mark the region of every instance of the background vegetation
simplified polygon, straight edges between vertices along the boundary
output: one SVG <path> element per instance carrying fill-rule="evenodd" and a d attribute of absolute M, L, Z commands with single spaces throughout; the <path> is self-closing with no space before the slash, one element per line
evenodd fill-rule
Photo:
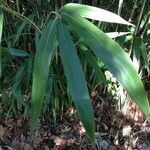
<path fill-rule="evenodd" d="M 150 72 L 150 10 L 149 12 L 150 4 L 147 0 L 132 0 L 126 1 L 110 0 L 106 1 L 100 0 L 82 0 L 76 1 L 58 0 L 34 0 L 30 1 L 26 0 L 1 0 L 0 3 L 0 32 L 1 36 L 0 67 L 0 92 L 1 96 L 0 103 L 0 109 L 2 106 L 2 111 L 0 111 L 0 120 L 21 116 L 27 117 L 31 115 L 31 104 L 32 106 L 32 126 L 34 129 L 42 108 L 42 113 L 48 112 L 54 119 L 55 124 L 58 118 L 61 118 L 61 114 L 71 107 L 75 105 L 79 114 L 80 118 L 84 125 L 90 137 L 94 142 L 94 137 L 93 132 L 94 124 L 92 120 L 94 116 L 91 106 L 92 103 L 89 96 L 93 99 L 93 94 L 98 93 L 99 97 L 106 90 L 104 99 L 112 99 L 115 105 L 116 111 L 121 111 L 124 113 L 128 95 L 138 104 L 147 115 L 149 115 L 149 106 L 147 96 L 150 92 L 150 82 L 149 78 Z M 82 33 L 80 26 L 78 27 L 67 15 L 63 17 L 63 13 L 67 13 L 71 16 L 84 22 L 78 15 L 74 14 L 76 10 L 61 7 L 70 2 L 73 2 L 102 8 L 109 11 L 117 14 L 134 25 L 129 24 L 123 25 L 114 23 L 114 18 L 106 22 L 102 20 L 90 18 L 89 20 L 111 38 L 117 42 L 121 47 L 130 57 L 144 85 L 146 92 L 144 92 L 141 82 L 134 71 L 130 73 L 133 83 L 125 81 L 123 76 L 117 76 L 116 70 L 113 70 L 118 63 L 109 63 L 109 56 L 106 60 L 105 52 L 101 57 L 97 49 L 94 51 L 95 40 L 91 42 L 94 36 Z M 83 99 L 85 92 L 90 102 L 84 104 L 73 99 Z M 123 66 L 125 75 L 129 74 L 125 71 L 130 71 L 130 63 Z M 117 57 L 118 53 L 112 43 L 108 49 L 111 47 L 114 51 L 112 56 Z M 57 37 L 55 37 L 55 24 L 52 28 L 52 23 L 59 24 Z M 70 53 L 70 51 L 64 53 L 65 49 L 74 49 L 74 45 L 78 53 Z M 127 57 L 123 52 L 121 59 L 123 64 Z M 88 30 L 94 33 L 93 25 Z M 141 103 L 140 101 L 141 97 L 146 100 Z M 42 54 L 41 52 L 44 48 L 46 53 Z M 74 73 L 69 75 L 71 68 Z M 133 91 L 132 86 L 139 90 Z M 51 56 L 51 66 L 48 65 Z M 49 52 L 49 49 L 54 49 L 53 52 Z M 93 124 L 92 129 L 88 123 Z M 49 29 L 53 29 L 50 34 Z M 62 17 L 61 21 L 57 18 Z M 98 41 L 104 43 L 101 39 Z M 91 113 L 91 119 L 88 118 Z M 105 34 L 101 36 L 105 38 Z M 64 39 L 64 34 L 67 39 Z M 112 39 L 107 43 L 112 42 Z M 127 90 L 128 94 L 123 89 Z M 37 101 L 35 106 L 34 101 Z M 83 111 L 87 112 L 84 115 Z M 58 44 L 56 38 L 58 38 Z M 64 43 L 68 43 L 66 46 Z M 112 96 L 110 98 L 108 94 Z M 138 95 L 142 96 L 138 98 Z M 96 34 L 97 28 L 95 29 Z"/>

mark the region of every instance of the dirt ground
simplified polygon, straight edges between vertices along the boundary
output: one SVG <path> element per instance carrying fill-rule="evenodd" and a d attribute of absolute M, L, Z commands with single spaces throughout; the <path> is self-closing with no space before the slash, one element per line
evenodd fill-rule
<path fill-rule="evenodd" d="M 71 108 L 62 114 L 61 112 L 57 112 L 56 119 L 51 115 L 47 112 L 41 117 L 37 126 L 38 130 L 31 137 L 30 132 L 30 121 L 28 117 L 21 117 L 5 119 L 1 120 L 0 125 L 0 150 L 54 150 L 95 150 L 93 149 L 102 150 L 150 150 L 150 124 L 144 117 L 143 113 L 136 106 L 134 102 L 130 102 L 124 115 L 120 112 L 116 111 L 115 105 L 113 103 L 113 99 L 103 102 L 102 98 L 94 94 L 93 95 L 92 102 L 94 107 L 96 128 L 96 147 L 93 146 L 86 135 L 85 130 L 76 112 L 75 108 Z M 2 107 L 0 104 L 1 110 L 2 112 Z"/>

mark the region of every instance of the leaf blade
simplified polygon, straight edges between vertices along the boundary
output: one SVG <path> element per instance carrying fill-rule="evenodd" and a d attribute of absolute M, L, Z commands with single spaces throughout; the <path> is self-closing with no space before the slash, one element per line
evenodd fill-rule
<path fill-rule="evenodd" d="M 74 14 L 70 15 L 71 14 L 62 13 L 61 15 L 62 19 L 68 23 L 79 35 L 93 51 L 104 63 L 112 74 L 113 74 L 122 85 L 123 87 L 128 93 L 131 98 L 143 111 L 147 116 L 150 116 L 150 108 L 148 99 L 142 83 L 129 57 L 121 47 L 116 42 L 109 38 L 98 28 L 90 22 L 87 20 Z"/>
<path fill-rule="evenodd" d="M 77 53 L 72 40 L 70 36 L 69 32 L 65 24 L 64 24 L 60 22 L 58 28 L 58 32 L 59 46 L 60 54 L 63 65 L 67 79 L 67 81 L 70 91 L 70 93 L 74 101 L 77 111 L 84 126 L 87 132 L 93 143 L 95 142 L 95 132 L 94 134 L 95 128 L 94 119 L 94 115 L 88 92 L 88 89 L 86 83 L 81 67 Z"/>
<path fill-rule="evenodd" d="M 11 55 L 16 56 L 23 57 L 30 56 L 26 51 L 13 48 L 9 48 L 9 51 Z"/>
<path fill-rule="evenodd" d="M 80 4 L 70 3 L 65 5 L 60 9 L 60 12 L 63 12 L 73 14 L 80 15 L 78 16 L 84 17 L 86 18 L 95 20 L 104 22 L 108 22 L 122 24 L 134 26 L 134 25 L 128 22 L 122 18 L 118 15 L 111 12 L 97 7 Z"/>
<path fill-rule="evenodd" d="M 32 132 L 35 128 L 36 123 L 40 115 L 45 94 L 47 85 L 48 76 L 50 63 L 51 63 L 52 57 L 56 51 L 57 44 L 56 43 L 56 33 L 57 19 L 50 21 L 46 27 L 40 39 L 37 47 L 37 51 L 35 57 L 34 63 L 33 78 L 32 90 L 32 94 L 31 99 L 32 97 L 31 108 L 31 130 Z"/>
<path fill-rule="evenodd" d="M 23 96 L 21 92 L 21 88 L 20 83 L 25 73 L 26 65 L 27 67 L 27 62 L 23 62 L 18 69 L 16 74 L 15 77 L 15 81 L 13 85 L 13 93 L 12 91 L 13 94 L 16 98 L 19 103 L 23 106 L 29 110 L 29 106 L 25 103 Z"/>

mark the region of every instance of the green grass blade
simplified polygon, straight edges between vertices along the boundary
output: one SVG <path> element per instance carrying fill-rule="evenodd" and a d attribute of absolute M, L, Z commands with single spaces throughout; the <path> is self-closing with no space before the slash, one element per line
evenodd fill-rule
<path fill-rule="evenodd" d="M 145 66 L 146 70 L 147 68 L 148 75 L 150 75 L 150 68 L 149 64 L 150 66 L 148 58 L 147 49 L 142 39 L 141 40 L 141 44 L 140 48 L 141 50 L 141 54 L 143 58 Z"/>
<path fill-rule="evenodd" d="M 63 12 L 73 14 L 80 15 L 78 16 L 84 17 L 90 19 L 96 20 L 104 22 L 108 22 L 121 24 L 130 25 L 134 26 L 134 25 L 128 22 L 122 18 L 118 15 L 111 12 L 97 7 L 80 4 L 71 3 L 64 5 L 60 10 L 60 12 Z"/>
<path fill-rule="evenodd" d="M 138 51 L 139 50 L 141 54 L 142 58 L 143 56 L 143 62 L 144 60 L 145 67 L 147 70 L 148 74 L 150 74 L 150 70 L 148 58 L 147 51 L 146 47 L 143 41 L 143 39 L 139 38 L 135 38 L 134 41 L 135 44 L 133 45 L 136 45 L 135 50 Z"/>
<path fill-rule="evenodd" d="M 26 109 L 30 110 L 29 106 L 25 103 L 22 93 L 20 84 L 15 90 L 14 92 L 13 90 L 13 94 L 15 98 L 16 98 L 19 103 L 20 104 L 26 108 Z"/>
<path fill-rule="evenodd" d="M 25 74 L 25 70 L 27 65 L 27 62 L 23 62 L 18 69 L 18 70 L 15 77 L 15 83 L 13 85 L 13 94 L 16 98 L 18 102 L 26 108 L 29 109 L 28 105 L 25 103 L 23 96 L 21 92 L 21 86 L 20 85 L 21 81 L 23 78 Z"/>
<path fill-rule="evenodd" d="M 26 51 L 13 48 L 10 48 L 9 50 L 10 54 L 14 56 L 23 57 L 30 56 Z"/>
<path fill-rule="evenodd" d="M 1 58 L 2 60 L 1 53 L 1 41 L 3 28 L 3 22 L 4 16 L 2 12 L 2 10 L 0 10 L 0 79 L 2 75 L 2 63 Z"/>
<path fill-rule="evenodd" d="M 89 93 L 88 95 L 88 90 L 84 76 L 83 71 L 82 71 L 79 59 L 77 55 L 76 48 L 75 50 L 74 44 L 67 28 L 66 25 L 60 22 L 58 28 L 58 32 L 59 46 L 60 54 L 63 65 L 67 79 L 67 83 L 69 88 L 70 93 L 74 101 L 77 111 L 82 122 L 90 138 L 94 143 L 95 139 L 95 135 L 94 130 L 95 132 L 94 116 L 92 106 L 90 100 Z"/>
<path fill-rule="evenodd" d="M 32 71 L 33 71 L 32 67 L 33 67 L 32 59 L 31 56 L 28 60 L 27 65 L 27 86 L 30 90 L 31 84 L 30 83 L 32 76 Z"/>
<path fill-rule="evenodd" d="M 141 53 L 140 49 L 141 43 L 141 39 L 139 38 L 135 38 L 133 39 L 132 52 L 132 60 L 137 72 L 139 72 L 141 60 Z"/>
<path fill-rule="evenodd" d="M 132 48 L 133 46 L 132 50 L 133 56 L 133 61 L 135 64 L 137 71 L 139 71 L 140 65 L 141 56 L 143 57 L 144 65 L 147 70 L 148 74 L 150 74 L 150 69 L 148 59 L 147 50 L 145 45 L 143 41 L 144 40 L 138 37 L 135 37 L 133 41 L 133 45 Z"/>
<path fill-rule="evenodd" d="M 46 94 L 43 108 L 43 112 L 45 112 L 49 106 L 49 105 L 51 101 L 50 102 L 52 95 L 52 91 L 53 79 L 54 78 L 50 77 L 49 76 L 48 83 L 46 90 Z"/>
<path fill-rule="evenodd" d="M 16 32 L 15 39 L 13 41 L 13 45 L 14 47 L 16 43 L 19 39 L 23 31 L 28 24 L 30 25 L 30 23 L 26 20 L 24 20 L 20 26 L 17 26 L 17 31 Z M 33 14 L 27 17 L 31 20 L 33 20 L 34 16 Z M 28 30 L 29 30 L 29 29 L 28 28 Z"/>
<path fill-rule="evenodd" d="M 19 86 L 22 79 L 25 73 L 26 65 L 27 67 L 27 62 L 23 62 L 18 69 L 16 74 L 15 77 L 15 82 L 13 86 L 14 90 Z"/>
<path fill-rule="evenodd" d="M 86 43 L 93 51 L 103 62 L 107 67 L 112 74 L 116 77 L 118 81 L 122 84 L 123 88 L 127 91 L 132 100 L 136 102 L 136 103 L 143 111 L 147 116 L 150 116 L 150 107 L 146 92 L 145 91 L 141 80 L 136 71 L 130 58 L 129 57 L 121 47 L 116 42 L 111 39 L 97 27 L 93 24 L 87 20 L 81 17 L 74 14 L 69 15 L 71 14 L 62 13 L 61 15 L 62 19 L 68 23 L 81 37 Z"/>
<path fill-rule="evenodd" d="M 57 47 L 56 33 L 57 19 L 50 21 L 42 34 L 41 38 L 37 47 L 37 49 L 34 62 L 33 78 L 32 91 L 32 100 L 31 107 L 32 105 L 31 114 L 32 115 L 31 118 L 32 118 L 31 125 L 31 130 L 33 131 L 35 128 L 36 123 L 40 115 L 43 104 L 45 92 L 46 92 L 47 83 L 48 79 L 49 69 L 51 63 L 52 57 L 56 51 Z"/>

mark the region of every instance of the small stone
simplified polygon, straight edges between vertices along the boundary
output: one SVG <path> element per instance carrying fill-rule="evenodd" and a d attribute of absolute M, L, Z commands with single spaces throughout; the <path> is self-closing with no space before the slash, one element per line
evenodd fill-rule
<path fill-rule="evenodd" d="M 103 140 L 99 143 L 101 150 L 108 150 L 109 144 L 106 140 Z"/>

